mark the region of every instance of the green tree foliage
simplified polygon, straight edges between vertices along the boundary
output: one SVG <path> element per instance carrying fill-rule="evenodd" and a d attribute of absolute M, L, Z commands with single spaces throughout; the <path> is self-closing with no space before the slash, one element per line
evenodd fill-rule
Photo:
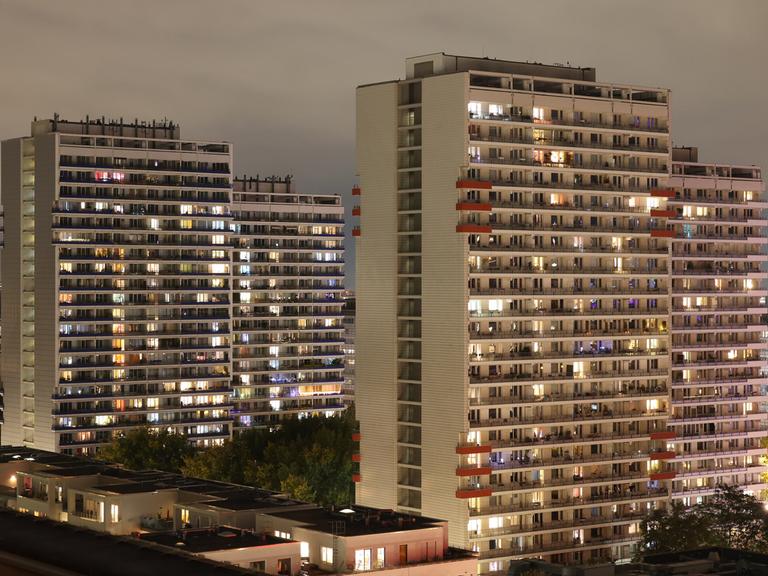
<path fill-rule="evenodd" d="M 754 496 L 746 494 L 736 487 L 730 486 L 720 486 L 709 500 L 701 504 L 686 508 L 678 501 L 673 502 L 671 506 L 653 512 L 641 522 L 642 537 L 639 554 L 683 551 L 705 546 L 717 546 L 759 552 L 768 551 L 768 513 L 762 503 Z"/>
<path fill-rule="evenodd" d="M 181 469 L 182 474 L 199 478 L 249 485 L 255 483 L 256 473 L 255 462 L 244 443 L 237 439 L 233 441 L 228 441 L 221 445 L 198 451 L 193 455 L 186 458 Z"/>
<path fill-rule="evenodd" d="M 146 427 L 131 430 L 126 433 L 116 437 L 111 444 L 101 449 L 99 453 L 100 458 L 107 461 L 117 463 L 134 470 L 153 469 L 175 472 L 179 472 L 185 459 L 191 456 L 195 451 L 184 436 L 166 430 L 154 431 Z"/>
<path fill-rule="evenodd" d="M 643 535 L 641 546 L 641 553 L 655 553 L 681 551 L 697 548 L 707 539 L 709 527 L 709 519 L 698 514 L 696 508 L 687 508 L 677 499 L 669 507 L 653 510 L 641 523 L 641 531 Z"/>
<path fill-rule="evenodd" d="M 285 421 L 277 430 L 248 430 L 240 433 L 222 445 L 197 450 L 190 446 L 184 437 L 164 431 L 155 433 L 146 428 L 130 431 L 102 450 L 101 457 L 133 469 L 152 468 L 176 472 L 189 476 L 255 486 L 286 493 L 295 498 L 325 505 L 348 505 L 353 499 L 353 467 L 352 456 L 355 446 L 352 437 L 356 425 L 353 411 L 349 410 L 335 418 L 318 417 Z"/>
<path fill-rule="evenodd" d="M 353 467 L 352 456 L 354 449 L 352 434 L 355 428 L 354 416 L 350 411 L 339 417 L 330 419 L 319 417 L 286 422 L 280 429 L 268 437 L 262 451 L 257 454 L 256 484 L 264 488 L 286 492 L 296 498 L 312 501 L 322 505 L 341 505 L 350 503 L 353 499 L 353 486 L 352 481 Z"/>

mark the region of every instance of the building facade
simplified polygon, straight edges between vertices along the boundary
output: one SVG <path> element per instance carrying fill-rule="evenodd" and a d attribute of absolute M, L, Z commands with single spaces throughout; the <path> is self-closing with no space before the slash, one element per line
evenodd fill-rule
<path fill-rule="evenodd" d="M 344 277 L 343 210 L 340 196 L 298 193 L 290 178 L 261 180 L 257 178 L 235 179 L 233 210 L 234 215 L 233 284 L 233 360 L 236 416 L 235 428 L 275 424 L 286 415 L 332 415 L 344 408 L 344 370 L 343 281 Z"/>
<path fill-rule="evenodd" d="M 676 476 L 673 482 L 672 497 L 693 505 L 720 484 L 737 485 L 756 494 L 765 488 L 762 442 L 767 433 L 766 406 L 768 375 L 766 368 L 766 297 L 768 293 L 766 263 L 766 227 L 764 187 L 760 169 L 755 167 L 699 163 L 697 148 L 675 148 L 669 184 L 676 194 L 667 203 L 674 215 L 671 260 L 672 299 L 672 342 L 671 413 L 668 422 L 670 453 L 675 455 Z"/>
<path fill-rule="evenodd" d="M 2 147 L 2 202 L 11 217 L 2 258 L 2 355 L 0 373 L 4 387 L 3 443 L 90 455 L 124 431 L 140 425 L 172 429 L 199 445 L 219 444 L 241 426 L 270 426 L 283 417 L 332 414 L 341 409 L 344 359 L 341 292 L 343 288 L 343 210 L 339 197 L 298 194 L 289 180 L 239 180 L 233 193 L 231 144 L 182 140 L 178 125 L 97 121 L 69 122 L 57 118 L 32 122 L 31 136 L 5 141 Z"/>
<path fill-rule="evenodd" d="M 452 543 L 479 551 L 480 572 L 504 571 L 510 560 L 533 555 L 564 564 L 630 557 L 644 513 L 667 502 L 683 484 L 676 477 L 687 465 L 672 459 L 687 446 L 675 443 L 676 418 L 690 415 L 670 386 L 678 358 L 671 339 L 675 303 L 673 265 L 678 248 L 675 192 L 671 189 L 670 94 L 668 90 L 597 82 L 594 70 L 432 54 L 406 60 L 406 79 L 357 88 L 357 162 L 360 181 L 357 238 L 357 400 L 361 453 L 358 495 L 360 503 L 448 518 Z M 756 417 L 756 404 L 741 416 L 729 406 L 725 411 L 743 423 Z"/>
<path fill-rule="evenodd" d="M 173 428 L 201 445 L 231 435 L 230 281 L 231 149 L 228 143 L 181 140 L 178 125 L 95 121 L 71 122 L 54 119 L 33 122 L 31 136 L 3 142 L 2 201 L 10 217 L 3 254 L 3 346 L 0 370 L 4 386 L 5 416 L 2 442 L 29 445 L 52 450 L 91 452 L 112 438 L 112 433 L 143 424 Z"/>

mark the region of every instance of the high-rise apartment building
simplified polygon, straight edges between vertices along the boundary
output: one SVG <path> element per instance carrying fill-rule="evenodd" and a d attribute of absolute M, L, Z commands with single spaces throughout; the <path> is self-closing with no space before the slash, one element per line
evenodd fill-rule
<path fill-rule="evenodd" d="M 95 121 L 71 122 L 57 119 L 32 122 L 31 136 L 2 142 L 2 202 L 8 215 L 2 266 L 3 343 L 1 368 L 5 402 L 4 443 L 23 444 L 45 449 L 88 453 L 111 439 L 113 432 L 144 424 L 173 428 L 202 444 L 231 435 L 230 283 L 231 151 L 229 143 L 181 140 L 177 125 Z"/>
<path fill-rule="evenodd" d="M 303 416 L 320 414 L 331 415 L 343 409 L 344 358 L 343 293 L 344 259 L 343 236 L 343 209 L 340 196 L 299 193 L 290 178 L 246 178 L 235 180 L 233 204 L 234 223 L 233 238 L 233 360 L 235 415 L 235 428 L 274 424 L 287 415 Z"/>
<path fill-rule="evenodd" d="M 713 436 L 720 430 L 757 436 L 756 405 L 735 396 L 748 390 L 748 384 L 728 388 L 718 412 L 741 424 L 713 423 L 708 408 L 694 417 L 697 392 L 678 381 L 694 378 L 716 379 L 728 369 L 715 364 L 707 373 L 681 371 L 693 358 L 669 332 L 684 321 L 676 315 L 679 251 L 676 194 L 670 187 L 671 158 L 669 91 L 596 81 L 595 70 L 433 54 L 406 60 L 406 79 L 357 88 L 357 155 L 360 203 L 357 248 L 357 412 L 361 424 L 360 503 L 449 518 L 451 543 L 479 551 L 481 572 L 503 571 L 510 559 L 533 555 L 564 563 L 630 556 L 643 515 L 681 492 L 688 465 L 674 457 L 688 448 L 676 438 L 694 435 L 700 421 Z M 727 478 L 746 478 L 736 467 L 749 461 L 722 455 L 706 461 L 704 454 L 725 448 L 728 441 L 702 440 L 695 466 L 732 466 Z M 755 329 L 741 335 L 736 357 L 757 365 Z M 741 270 L 764 257 L 745 239 L 738 248 Z M 735 226 L 733 236 L 757 236 L 756 222 Z M 757 292 L 735 296 L 738 305 L 757 304 Z M 708 254 L 732 252 L 707 238 Z M 723 346 L 713 353 L 724 360 L 731 348 Z M 696 355 L 714 352 L 702 346 Z M 702 394 L 715 395 L 711 385 Z"/>
<path fill-rule="evenodd" d="M 2 203 L 10 217 L 2 259 L 2 359 L 0 365 L 5 403 L 2 443 L 90 455 L 120 432 L 141 425 L 175 430 L 201 446 L 221 442 L 241 426 L 270 426 L 283 417 L 333 413 L 343 408 L 343 209 L 339 196 L 298 194 L 289 179 L 239 179 L 233 192 L 231 144 L 182 140 L 178 125 L 97 121 L 69 122 L 57 118 L 33 122 L 31 136 L 5 141 L 2 147 Z"/>
<path fill-rule="evenodd" d="M 672 288 L 672 344 L 671 413 L 668 422 L 670 453 L 674 458 L 676 475 L 673 481 L 672 497 L 693 505 L 721 484 L 737 485 L 758 495 L 765 486 L 762 441 L 767 435 L 766 402 L 768 375 L 766 368 L 766 295 L 766 226 L 764 188 L 760 169 L 755 167 L 699 163 L 696 148 L 674 149 L 670 184 L 676 195 L 668 200 L 675 236 L 672 241 L 671 266 Z"/>

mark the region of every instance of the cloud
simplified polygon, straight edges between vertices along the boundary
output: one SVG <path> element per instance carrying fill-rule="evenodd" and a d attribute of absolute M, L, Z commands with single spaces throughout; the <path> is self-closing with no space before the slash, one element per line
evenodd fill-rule
<path fill-rule="evenodd" d="M 763 59 L 768 50 L 764 25 L 768 20 L 768 3 L 763 0 L 723 2 L 719 0 L 645 0 L 641 3 L 616 0 L 551 0 L 539 3 L 517 0 L 456 1 L 374 0 L 133 0 L 124 3 L 101 0 L 0 0 L 0 139 L 28 133 L 30 118 L 59 112 L 63 117 L 100 116 L 149 119 L 167 117 L 181 123 L 184 136 L 235 142 L 237 174 L 294 173 L 302 190 L 348 193 L 354 181 L 354 86 L 403 76 L 406 56 L 438 51 L 503 58 L 596 66 L 599 80 L 670 87 L 673 92 L 673 128 L 676 142 L 700 146 L 702 160 L 768 165 L 768 125 L 762 100 L 768 86 Z"/>

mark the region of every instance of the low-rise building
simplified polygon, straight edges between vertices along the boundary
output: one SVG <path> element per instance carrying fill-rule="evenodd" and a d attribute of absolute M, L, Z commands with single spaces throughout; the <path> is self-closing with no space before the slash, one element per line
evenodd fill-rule
<path fill-rule="evenodd" d="M 182 550 L 212 560 L 238 566 L 244 568 L 259 570 L 268 574 L 289 575 L 298 574 L 301 566 L 300 546 L 298 542 L 265 533 L 261 533 L 229 527 L 218 527 L 202 529 L 160 533 L 141 536 L 143 540 Z"/>
<path fill-rule="evenodd" d="M 396 576 L 474 576 L 477 572 L 477 558 L 473 553 L 448 547 L 448 522 L 387 510 L 355 506 L 336 510 L 329 510 L 273 492 L 251 487 L 187 477 L 157 470 L 131 471 L 118 466 L 62 454 L 18 447 L 0 447 L 0 506 L 38 517 L 117 536 L 132 536 L 214 560 L 277 575 L 344 573 L 375 571 Z"/>

